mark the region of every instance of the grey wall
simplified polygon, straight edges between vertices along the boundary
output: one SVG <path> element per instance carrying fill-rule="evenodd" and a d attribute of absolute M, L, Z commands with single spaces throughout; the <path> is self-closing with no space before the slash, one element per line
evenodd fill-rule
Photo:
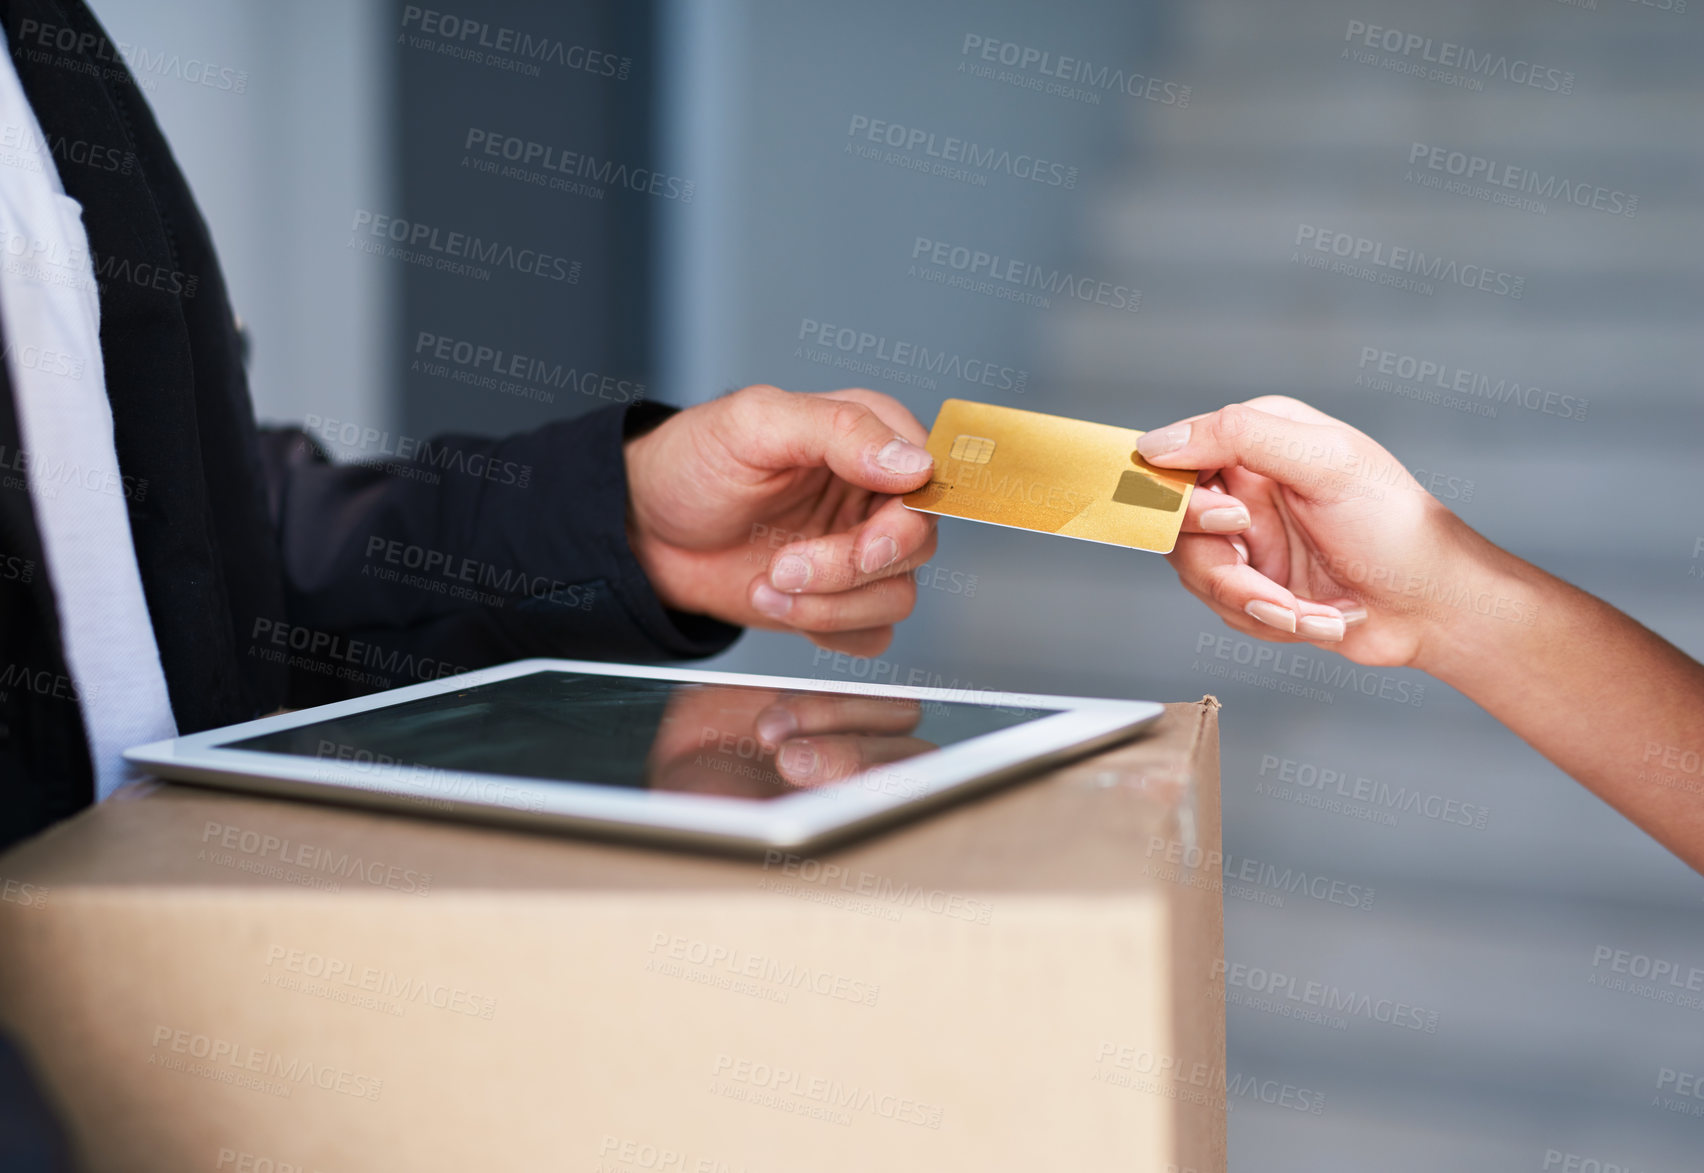
<path fill-rule="evenodd" d="M 310 413 L 386 428 L 393 422 L 395 362 L 385 346 L 393 312 L 392 273 L 346 247 L 354 209 L 388 206 L 391 181 L 392 88 L 389 49 L 396 16 L 381 0 L 302 0 L 288 4 L 220 3 L 213 0 L 95 0 L 93 6 L 114 41 L 150 50 L 155 60 L 171 56 L 208 63 L 230 89 L 194 84 L 174 74 L 141 72 L 138 78 L 213 231 L 234 306 L 252 334 L 251 389 L 261 419 L 295 422 Z"/>
<path fill-rule="evenodd" d="M 516 28 L 537 39 L 589 49 L 617 62 L 613 76 L 547 59 L 534 72 L 498 68 L 441 53 L 446 38 L 420 34 L 415 21 L 390 48 L 404 117 L 396 122 L 398 199 L 384 212 L 440 233 L 459 232 L 552 258 L 542 274 L 496 265 L 486 278 L 374 257 L 370 262 L 395 271 L 401 313 L 386 354 L 401 373 L 402 425 L 414 437 L 453 431 L 503 435 L 640 395 L 660 395 L 650 366 L 653 276 L 650 250 L 653 219 L 670 217 L 688 194 L 683 176 L 669 175 L 651 192 L 653 105 L 659 73 L 650 45 L 649 5 L 605 2 L 542 6 L 521 0 L 488 0 L 467 14 L 493 28 Z M 455 362 L 455 344 L 529 358 L 565 373 L 555 380 L 495 376 L 489 364 Z"/>

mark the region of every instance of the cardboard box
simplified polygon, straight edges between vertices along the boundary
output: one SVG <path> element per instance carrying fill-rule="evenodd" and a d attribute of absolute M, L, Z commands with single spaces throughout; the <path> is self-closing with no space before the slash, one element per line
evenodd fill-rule
<path fill-rule="evenodd" d="M 134 788 L 0 857 L 0 1019 L 35 1058 L 91 1170 L 258 1173 L 553 1169 L 621 1173 L 1122 1170 L 1132 1173 L 1220 1173 L 1225 1167 L 1225 1065 L 1216 700 L 1171 705 L 1153 732 L 1124 746 L 822 856 L 745 862 L 151 784 Z"/>

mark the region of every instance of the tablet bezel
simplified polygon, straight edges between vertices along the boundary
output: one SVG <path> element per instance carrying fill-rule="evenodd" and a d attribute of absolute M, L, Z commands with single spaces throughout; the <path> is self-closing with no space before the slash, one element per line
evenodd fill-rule
<path fill-rule="evenodd" d="M 854 834 L 1010 778 L 1126 740 L 1161 715 L 1164 706 L 1152 702 L 871 684 L 681 668 L 534 658 L 135 747 L 124 752 L 128 762 L 168 779 L 273 795 L 537 828 L 556 828 L 743 851 L 798 850 Z M 1053 714 L 904 760 L 906 793 L 896 793 L 892 768 L 858 774 L 836 784 L 763 800 L 624 788 L 465 771 L 429 770 L 448 790 L 478 791 L 455 797 L 434 797 L 412 790 L 407 776 L 423 767 L 349 762 L 226 748 L 232 742 L 543 671 L 1054 710 Z"/>

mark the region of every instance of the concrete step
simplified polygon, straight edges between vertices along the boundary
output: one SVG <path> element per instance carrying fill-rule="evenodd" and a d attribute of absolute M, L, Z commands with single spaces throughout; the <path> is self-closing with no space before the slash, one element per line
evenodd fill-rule
<path fill-rule="evenodd" d="M 1633 218 L 1558 206 L 1542 215 L 1494 207 L 1480 200 L 1406 184 L 1400 162 L 1373 176 L 1334 183 L 1304 174 L 1287 183 L 1278 175 L 1257 190 L 1250 185 L 1229 188 L 1180 176 L 1139 175 L 1109 186 L 1121 195 L 1089 210 L 1083 236 L 1098 242 L 1094 253 L 1122 267 L 1176 263 L 1257 267 L 1292 264 L 1292 257 L 1355 260 L 1355 254 L 1388 258 L 1399 248 L 1499 269 L 1537 281 L 1579 271 L 1694 275 L 1704 295 L 1704 277 L 1698 276 L 1704 248 L 1676 248 L 1676 240 L 1704 241 L 1704 204 L 1695 198 L 1651 207 L 1642 199 Z"/>
<path fill-rule="evenodd" d="M 1040 366 L 1053 380 L 1140 388 L 1221 386 L 1243 398 L 1315 388 L 1353 398 L 1388 396 L 1420 403 L 1464 375 L 1470 398 L 1490 403 L 1489 394 L 1471 395 L 1483 375 L 1487 394 L 1500 382 L 1532 386 L 1585 400 L 1588 430 L 1599 434 L 1608 416 L 1649 403 L 1696 409 L 1704 395 L 1704 335 L 1677 322 L 1604 321 L 1582 328 L 1544 318 L 1526 324 L 1475 317 L 1468 312 L 1402 321 L 1389 311 L 1355 322 L 1331 312 L 1333 306 L 1292 305 L 1234 313 L 1146 311 L 1127 321 L 1112 322 L 1087 310 L 1062 316 L 1043 333 Z M 1536 444 L 1566 443 L 1570 424 L 1559 402 L 1549 411 L 1516 407 L 1506 399 L 1497 416 L 1533 421 Z M 1420 377 L 1421 362 L 1432 363 L 1439 372 Z M 1348 281 L 1339 297 L 1360 293 Z M 1375 288 L 1359 296 L 1389 293 Z"/>

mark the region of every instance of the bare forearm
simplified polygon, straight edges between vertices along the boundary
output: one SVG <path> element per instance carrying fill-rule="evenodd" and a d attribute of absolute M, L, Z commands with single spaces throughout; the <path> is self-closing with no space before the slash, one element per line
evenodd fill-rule
<path fill-rule="evenodd" d="M 1470 589 L 1444 608 L 1415 665 L 1466 694 L 1544 755 L 1695 868 L 1704 868 L 1704 666 L 1610 605 L 1501 550 L 1464 528 L 1459 540 Z"/>

